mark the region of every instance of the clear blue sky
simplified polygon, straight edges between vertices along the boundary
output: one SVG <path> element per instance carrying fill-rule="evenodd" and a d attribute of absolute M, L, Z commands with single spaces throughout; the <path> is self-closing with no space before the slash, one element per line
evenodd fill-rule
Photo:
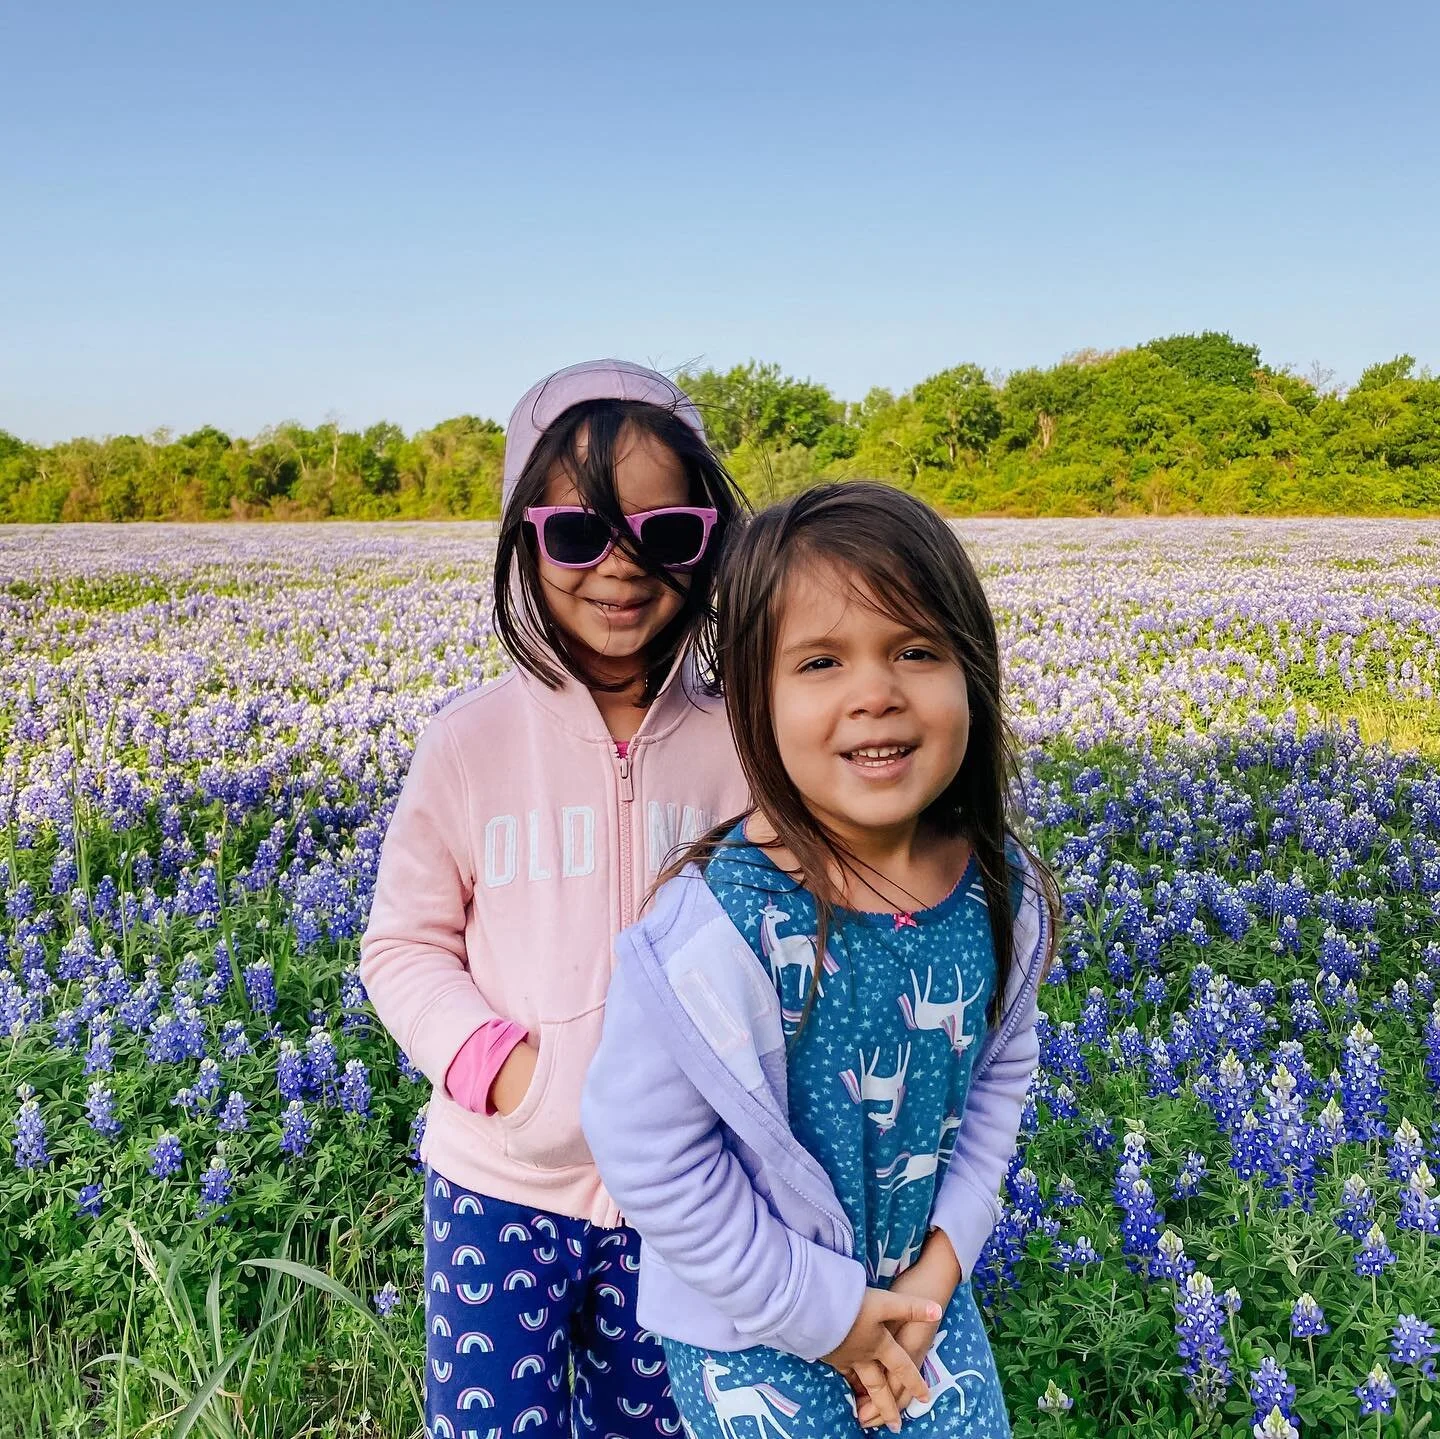
<path fill-rule="evenodd" d="M 1440 369 L 1440 101 L 1440 6 L 1408 0 L 1378 5 L 1284 0 L 998 0 L 994 3 L 516 3 L 69 3 L 0 7 L 0 426 L 33 440 L 215 424 L 239 434 L 285 418 L 363 425 L 385 417 L 412 429 L 464 411 L 504 419 L 521 390 L 549 368 L 600 354 L 724 366 L 758 356 L 856 399 L 876 383 L 898 389 L 957 361 L 1010 369 L 1170 333 L 1218 327 L 1259 345 L 1267 362 L 1332 365 L 1341 381 L 1402 350 Z"/>

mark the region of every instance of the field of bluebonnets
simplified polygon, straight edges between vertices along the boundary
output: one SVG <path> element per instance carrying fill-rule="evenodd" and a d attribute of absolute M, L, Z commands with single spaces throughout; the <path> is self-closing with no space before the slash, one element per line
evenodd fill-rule
<path fill-rule="evenodd" d="M 965 525 L 1001 619 L 1035 838 L 1062 878 L 1069 921 L 1043 1005 L 1043 1063 L 1007 1185 L 1005 1214 L 977 1273 L 1019 1435 L 1402 1435 L 1440 1428 L 1433 1326 L 1440 1322 L 1440 1190 L 1434 1097 L 1440 1066 L 1440 526 L 1418 522 L 984 522 Z M 489 529 L 460 526 L 11 529 L 0 534 L 0 1031 L 0 1433 L 7 1435 L 407 1436 L 417 1432 L 424 1329 L 416 1143 L 426 1087 L 374 1020 L 354 968 L 381 840 L 416 735 L 439 705 L 500 667 L 487 616 Z"/>

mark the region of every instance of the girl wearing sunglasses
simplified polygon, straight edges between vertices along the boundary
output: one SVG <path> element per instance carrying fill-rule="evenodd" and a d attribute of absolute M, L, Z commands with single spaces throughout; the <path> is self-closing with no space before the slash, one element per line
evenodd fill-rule
<path fill-rule="evenodd" d="M 744 501 L 708 445 L 695 406 L 663 375 L 622 361 L 597 361 L 565 369 L 534 386 L 517 405 L 507 428 L 503 512 L 494 572 L 494 628 L 515 667 L 442 708 L 420 739 L 384 842 L 360 970 L 375 1009 L 407 1055 L 434 1081 L 421 1153 L 426 1166 L 427 1434 L 458 1436 L 482 1414 L 484 1430 L 673 1436 L 680 1432 L 659 1343 L 635 1321 L 638 1242 L 601 1183 L 580 1127 L 579 1093 L 601 1033 L 614 934 L 632 922 L 670 853 L 746 807 L 747 796 L 713 675 L 713 593 L 717 554 L 745 513 Z"/>

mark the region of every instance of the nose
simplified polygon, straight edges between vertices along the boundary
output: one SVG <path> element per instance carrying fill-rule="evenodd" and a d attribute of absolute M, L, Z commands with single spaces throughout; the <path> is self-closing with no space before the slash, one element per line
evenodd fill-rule
<path fill-rule="evenodd" d="M 853 666 L 851 670 L 851 685 L 846 698 L 848 711 L 852 717 L 878 717 L 898 712 L 904 708 L 904 696 L 892 667 L 888 664 L 868 663 Z"/>
<path fill-rule="evenodd" d="M 617 542 L 596 568 L 597 573 L 603 577 L 621 580 L 629 580 L 643 575 L 647 572 Z"/>

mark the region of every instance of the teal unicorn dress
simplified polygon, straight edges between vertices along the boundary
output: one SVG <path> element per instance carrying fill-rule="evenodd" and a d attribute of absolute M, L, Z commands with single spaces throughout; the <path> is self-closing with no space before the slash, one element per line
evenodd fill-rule
<path fill-rule="evenodd" d="M 953 1151 L 995 981 L 995 966 L 985 894 L 973 859 L 953 892 L 935 907 L 908 916 L 841 911 L 835 919 L 811 1012 L 801 1029 L 800 1019 L 814 967 L 817 918 L 813 899 L 736 830 L 705 871 L 709 886 L 768 970 L 778 992 L 788 1041 L 789 1118 L 794 1135 L 825 1169 L 861 1244 L 871 1285 L 884 1287 L 917 1256 L 927 1233 L 938 1180 Z M 737 1352 L 712 1351 L 665 1340 L 672 1386 L 691 1439 L 840 1439 L 861 1434 L 850 1389 L 836 1370 L 761 1346 Z M 948 1305 L 924 1368 L 931 1401 L 907 1409 L 901 1431 L 920 1439 L 936 1436 L 1008 1437 L 1010 1428 L 993 1356 L 967 1276 Z"/>

